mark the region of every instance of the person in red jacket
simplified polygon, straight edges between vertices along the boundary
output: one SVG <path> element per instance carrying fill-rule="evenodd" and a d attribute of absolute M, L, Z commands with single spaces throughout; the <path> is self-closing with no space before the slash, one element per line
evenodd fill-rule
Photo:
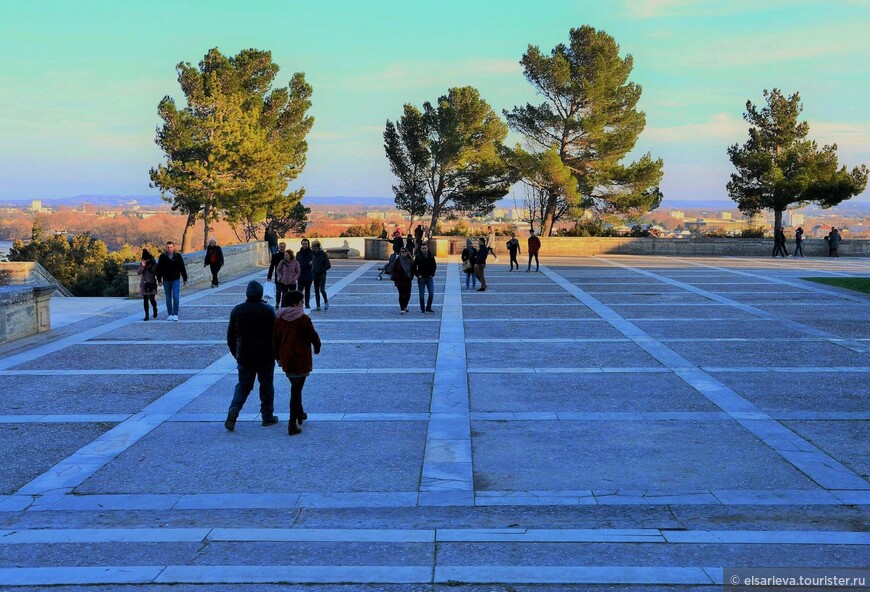
<path fill-rule="evenodd" d="M 305 314 L 303 302 L 304 296 L 302 292 L 295 290 L 286 294 L 285 306 L 277 312 L 272 338 L 272 348 L 274 357 L 279 363 L 290 381 L 291 386 L 290 399 L 290 419 L 288 427 L 288 435 L 296 435 L 302 432 L 299 427 L 307 417 L 302 404 L 302 392 L 306 378 L 313 370 L 312 347 L 314 354 L 319 354 L 321 349 L 321 341 L 310 317 Z"/>
<path fill-rule="evenodd" d="M 541 244 L 540 239 L 535 234 L 535 230 L 531 228 L 528 240 L 528 254 L 529 258 L 528 263 L 527 272 L 531 272 L 531 266 L 532 258 L 534 258 L 536 265 L 536 272 L 539 272 L 539 264 L 538 255 Z"/>

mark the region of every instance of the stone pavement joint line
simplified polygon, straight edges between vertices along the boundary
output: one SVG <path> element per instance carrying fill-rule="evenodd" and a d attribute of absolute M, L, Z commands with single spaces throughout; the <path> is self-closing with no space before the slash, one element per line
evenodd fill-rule
<path fill-rule="evenodd" d="M 422 505 L 474 505 L 474 499 L 471 441 L 465 336 L 459 275 L 459 265 L 455 262 L 448 262 L 439 343 L 437 354 L 428 428 L 418 503 Z"/>
<path fill-rule="evenodd" d="M 541 267 L 545 274 L 661 363 L 672 370 L 679 377 L 733 418 L 782 457 L 825 489 L 870 489 L 870 483 L 774 419 L 730 388 L 633 324 L 574 284 L 548 268 Z M 743 419 L 738 412 L 751 412 L 755 419 Z M 618 267 L 634 270 L 621 264 L 613 264 Z M 636 270 L 646 274 L 643 270 Z"/>
<path fill-rule="evenodd" d="M 72 490 L 183 408 L 235 369 L 235 361 L 230 354 L 226 354 L 203 370 L 154 401 L 137 414 L 131 416 L 57 464 L 19 489 L 16 495 L 29 495 L 38 497 L 28 509 L 47 509 L 62 501 Z M 334 284 L 328 291 L 330 296 L 334 296 L 375 264 L 368 262 Z M 222 288 L 248 283 L 248 278 L 259 277 L 262 271 L 225 284 Z M 74 339 L 61 340 L 66 346 L 81 342 L 81 334 Z M 41 355 L 58 350 L 46 345 L 35 350 L 45 350 Z M 138 318 L 138 314 L 121 320 L 126 324 Z M 216 291 L 198 293 L 188 298 L 202 297 L 202 294 L 214 294 Z M 116 329 L 117 322 L 106 325 Z M 86 331 L 89 339 L 93 331 Z M 31 354 L 33 350 L 20 355 Z"/>

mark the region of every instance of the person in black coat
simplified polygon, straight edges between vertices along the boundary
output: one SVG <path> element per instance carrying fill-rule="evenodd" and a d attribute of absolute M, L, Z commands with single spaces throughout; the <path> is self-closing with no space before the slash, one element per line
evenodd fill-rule
<path fill-rule="evenodd" d="M 159 256 L 155 274 L 159 285 L 163 285 L 165 294 L 168 320 L 173 321 L 178 321 L 178 313 L 180 297 L 181 279 L 186 287 L 188 277 L 182 254 L 175 252 L 175 244 L 170 240 L 166 244 L 166 251 Z"/>
<path fill-rule="evenodd" d="M 421 243 L 419 252 L 415 258 L 413 272 L 417 279 L 421 313 L 434 312 L 432 306 L 434 295 L 434 278 L 437 267 L 437 263 L 433 254 L 429 252 L 429 248 L 427 243 Z M 424 291 L 428 289 L 428 299 L 424 307 Z"/>
<path fill-rule="evenodd" d="M 277 250 L 271 257 L 270 262 L 270 266 L 267 273 L 267 282 L 272 281 L 273 275 L 281 261 L 283 261 L 286 248 L 286 242 L 282 242 L 277 245 Z M 282 288 L 276 280 L 275 285 L 275 308 L 277 309 L 281 307 L 281 300 L 283 292 Z"/>
<path fill-rule="evenodd" d="M 209 241 L 204 260 L 204 266 L 209 266 L 212 276 L 211 288 L 214 288 L 219 286 L 218 275 L 219 271 L 224 263 L 224 258 L 221 247 L 217 245 L 216 239 L 212 238 Z"/>
<path fill-rule="evenodd" d="M 233 431 L 239 414 L 253 388 L 255 379 L 259 381 L 260 409 L 263 427 L 277 424 L 278 419 L 274 414 L 274 389 L 273 382 L 275 362 L 272 352 L 272 335 L 276 316 L 274 309 L 263 302 L 263 286 L 255 281 L 250 281 L 246 290 L 246 301 L 234 307 L 231 312 L 227 332 L 227 344 L 230 352 L 237 361 L 238 380 L 225 422 L 226 430 Z"/>
<path fill-rule="evenodd" d="M 304 294 L 304 307 L 310 309 L 310 298 L 311 286 L 314 278 L 313 273 L 313 262 L 314 254 L 310 246 L 310 241 L 304 237 L 301 241 L 301 246 L 296 255 L 296 259 L 300 266 L 300 274 L 297 289 Z"/>
<path fill-rule="evenodd" d="M 397 228 L 392 235 L 392 247 L 394 253 L 399 254 L 401 250 L 404 246 L 404 241 L 400 232 Z"/>
<path fill-rule="evenodd" d="M 487 286 L 485 278 L 485 270 L 487 259 L 489 254 L 493 255 L 497 262 L 498 258 L 491 246 L 487 246 L 485 238 L 479 238 L 479 246 L 477 250 L 474 269 L 475 270 L 475 274 L 481 285 L 476 291 L 486 291 Z"/>

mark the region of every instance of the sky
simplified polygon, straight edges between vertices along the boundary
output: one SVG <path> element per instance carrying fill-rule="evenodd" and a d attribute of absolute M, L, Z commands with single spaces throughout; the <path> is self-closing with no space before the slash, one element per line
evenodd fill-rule
<path fill-rule="evenodd" d="M 0 0 L 0 199 L 47 199 L 86 194 L 156 195 L 149 187 L 148 170 L 163 158 L 154 142 L 158 103 L 166 94 L 183 102 L 175 68 L 179 62 L 198 63 L 211 47 L 231 56 L 246 48 L 268 49 L 281 69 L 276 84 L 286 85 L 294 72 L 303 72 L 314 91 L 307 167 L 290 188 L 304 187 L 311 196 L 391 196 L 393 179 L 383 149 L 384 123 L 399 118 L 403 105 L 435 101 L 451 87 L 473 85 L 496 111 L 542 101 L 523 76 L 519 61 L 530 44 L 547 53 L 557 44 L 567 42 L 570 28 L 588 25 L 607 32 L 635 62 L 631 80 L 644 87 L 639 106 L 646 114 L 647 125 L 630 157 L 648 153 L 664 159 L 664 200 L 724 200 L 731 167 L 725 148 L 747 138 L 747 125 L 742 118 L 747 100 L 763 103 L 763 89 L 780 88 L 787 94 L 799 91 L 812 138 L 821 144 L 838 143 L 841 165 L 870 164 L 870 35 L 870 0 L 576 0 L 498 3 L 475 0 L 404 1 L 212 0 Z M 508 144 L 521 141 L 511 133 Z M 870 190 L 858 198 L 870 201 Z"/>

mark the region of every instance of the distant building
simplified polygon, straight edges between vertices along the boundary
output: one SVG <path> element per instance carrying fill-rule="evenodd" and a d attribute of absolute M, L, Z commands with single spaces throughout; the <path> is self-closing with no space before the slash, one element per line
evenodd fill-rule
<path fill-rule="evenodd" d="M 685 214 L 683 211 L 677 210 L 673 210 L 670 212 L 670 216 L 674 218 L 684 220 L 685 218 Z"/>
<path fill-rule="evenodd" d="M 719 219 L 722 220 L 732 220 L 732 216 L 731 212 L 724 211 L 719 213 Z"/>

